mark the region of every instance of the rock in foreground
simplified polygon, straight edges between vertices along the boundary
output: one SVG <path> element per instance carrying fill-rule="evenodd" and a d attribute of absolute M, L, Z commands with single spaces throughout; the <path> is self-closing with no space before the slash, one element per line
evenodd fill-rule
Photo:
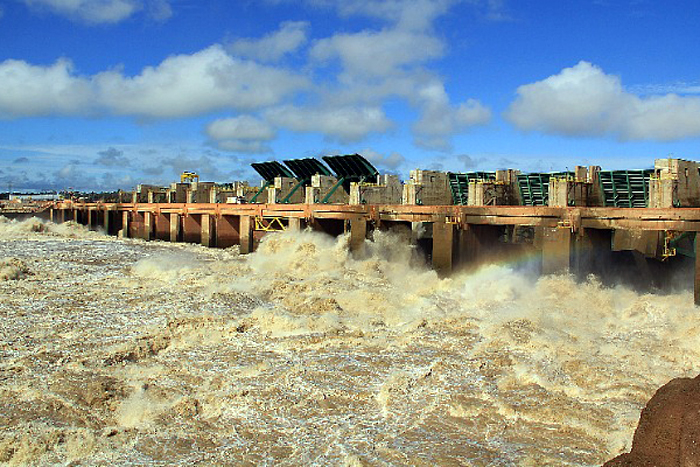
<path fill-rule="evenodd" d="M 643 409 L 634 437 L 631 452 L 621 455 L 605 464 L 604 467 L 629 467 L 633 466 L 678 467 L 700 466 L 700 376 L 693 378 L 676 378 L 659 389 Z"/>

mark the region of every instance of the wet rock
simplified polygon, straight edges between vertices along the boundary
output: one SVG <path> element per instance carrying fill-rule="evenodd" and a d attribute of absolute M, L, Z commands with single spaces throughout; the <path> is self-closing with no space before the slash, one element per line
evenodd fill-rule
<path fill-rule="evenodd" d="M 693 378 L 676 378 L 659 389 L 643 409 L 633 440 L 631 452 L 621 455 L 605 464 L 604 467 L 681 467 L 700 466 L 700 376 Z"/>

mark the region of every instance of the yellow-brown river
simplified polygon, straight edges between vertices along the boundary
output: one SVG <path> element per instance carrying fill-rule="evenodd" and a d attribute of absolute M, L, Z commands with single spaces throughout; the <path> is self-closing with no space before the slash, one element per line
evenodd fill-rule
<path fill-rule="evenodd" d="M 201 465 L 495 466 L 598 465 L 629 447 L 640 410 L 658 387 L 674 377 L 697 375 L 700 358 L 700 324 L 690 291 L 662 295 L 640 294 L 623 287 L 604 287 L 593 278 L 582 284 L 567 276 L 534 277 L 523 265 L 494 265 L 443 280 L 423 265 L 409 244 L 388 234 L 377 233 L 361 258 L 348 254 L 346 237 L 334 238 L 311 232 L 267 235 L 256 254 L 239 256 L 237 247 L 220 250 L 191 245 L 111 238 L 70 223 L 57 225 L 31 220 L 18 223 L 0 218 L 0 463 L 6 465 Z"/>

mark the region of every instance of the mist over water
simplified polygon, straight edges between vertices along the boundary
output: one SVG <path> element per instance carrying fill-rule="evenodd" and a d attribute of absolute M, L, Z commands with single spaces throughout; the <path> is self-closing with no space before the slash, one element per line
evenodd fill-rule
<path fill-rule="evenodd" d="M 598 465 L 629 447 L 641 408 L 659 386 L 678 376 L 696 376 L 700 350 L 700 332 L 691 291 L 663 295 L 641 294 L 624 287 L 604 287 L 594 276 L 579 284 L 571 276 L 539 276 L 506 264 L 488 266 L 440 280 L 407 241 L 378 231 L 361 256 L 348 254 L 347 237 L 333 238 L 309 231 L 268 235 L 253 255 L 239 256 L 237 247 L 219 250 L 193 245 L 111 238 L 70 223 L 56 225 L 35 220 L 12 222 L 0 219 L 0 461 L 9 465 L 88 464 L 246 465 Z"/>

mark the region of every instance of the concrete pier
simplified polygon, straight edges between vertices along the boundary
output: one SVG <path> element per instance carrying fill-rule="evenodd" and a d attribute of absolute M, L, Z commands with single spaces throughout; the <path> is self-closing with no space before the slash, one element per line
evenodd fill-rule
<path fill-rule="evenodd" d="M 140 238 L 146 240 L 150 240 L 153 238 L 152 231 L 153 233 L 154 223 L 153 221 L 154 217 L 154 213 L 150 212 L 145 212 L 143 216 L 144 220 L 143 221 L 143 225 L 142 229 L 140 233 Z"/>
<path fill-rule="evenodd" d="M 179 241 L 180 225 L 180 215 L 176 213 L 170 213 L 169 218 L 169 223 L 170 241 L 175 242 Z"/>
<path fill-rule="evenodd" d="M 696 305 L 700 305 L 700 238 L 698 238 L 698 233 L 696 233 L 695 248 L 695 253 L 694 276 L 694 302 Z"/>
<path fill-rule="evenodd" d="M 357 253 L 361 252 L 364 248 L 364 243 L 367 236 L 367 222 L 365 218 L 358 217 L 350 220 L 350 238 L 349 247 L 351 251 Z"/>
<path fill-rule="evenodd" d="M 250 216 L 240 216 L 240 254 L 248 254 L 253 252 L 254 246 L 254 238 L 253 227 L 254 219 Z"/>
<path fill-rule="evenodd" d="M 302 228 L 302 219 L 297 217 L 290 217 L 287 219 L 288 225 L 288 230 L 293 231 L 300 231 Z"/>
<path fill-rule="evenodd" d="M 432 261 L 433 267 L 438 274 L 443 277 L 448 275 L 452 272 L 454 259 L 455 247 L 455 225 L 443 219 L 433 223 L 433 238 Z"/>
<path fill-rule="evenodd" d="M 212 216 L 208 214 L 201 214 L 201 231 L 200 233 L 201 243 L 203 246 L 212 247 L 216 246 L 215 225 L 212 219 Z"/>
<path fill-rule="evenodd" d="M 129 237 L 129 211 L 122 211 L 121 216 L 122 214 L 122 228 L 119 230 L 118 235 L 120 237 Z"/>

